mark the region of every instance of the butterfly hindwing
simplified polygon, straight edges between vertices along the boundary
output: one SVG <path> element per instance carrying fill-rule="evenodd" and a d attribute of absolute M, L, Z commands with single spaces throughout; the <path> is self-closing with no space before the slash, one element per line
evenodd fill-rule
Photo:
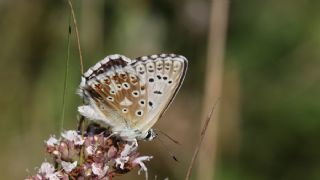
<path fill-rule="evenodd" d="M 133 68 L 128 65 L 132 60 L 121 55 L 112 55 L 105 58 L 105 59 L 99 62 L 85 73 L 80 86 L 80 92 L 88 102 L 89 106 L 95 111 L 102 116 L 98 119 L 111 126 L 117 131 L 121 131 L 123 129 L 132 129 L 135 123 L 141 119 L 137 98 L 143 98 L 140 92 L 140 82 Z M 86 114 L 82 113 L 84 116 L 88 116 Z M 97 118 L 95 117 L 90 119 Z"/>

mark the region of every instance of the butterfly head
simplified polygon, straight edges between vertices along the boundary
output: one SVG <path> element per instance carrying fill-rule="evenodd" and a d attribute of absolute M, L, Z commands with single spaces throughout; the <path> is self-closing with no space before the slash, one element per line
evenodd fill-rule
<path fill-rule="evenodd" d="M 144 138 L 143 139 L 147 141 L 151 141 L 158 136 L 157 135 L 157 134 L 154 129 L 149 129 L 151 130 L 148 130 Z"/>

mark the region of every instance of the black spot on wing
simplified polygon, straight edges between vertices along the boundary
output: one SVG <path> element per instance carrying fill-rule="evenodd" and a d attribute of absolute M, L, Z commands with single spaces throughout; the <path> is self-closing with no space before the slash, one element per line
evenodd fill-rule
<path fill-rule="evenodd" d="M 159 95 L 163 93 L 160 91 L 155 91 L 152 93 L 156 94 L 160 94 Z"/>

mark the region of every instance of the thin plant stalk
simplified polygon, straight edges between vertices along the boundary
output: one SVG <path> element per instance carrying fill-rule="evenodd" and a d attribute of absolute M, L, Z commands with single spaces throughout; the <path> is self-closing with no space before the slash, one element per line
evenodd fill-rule
<path fill-rule="evenodd" d="M 73 7 L 72 2 L 71 0 L 67 0 L 69 5 L 73 21 L 73 23 L 75 31 L 77 41 L 77 45 L 79 54 L 80 70 L 81 74 L 85 73 L 84 72 L 83 61 L 81 47 L 79 34 L 77 22 L 74 11 Z M 80 116 L 78 125 L 78 129 L 81 133 L 82 135 L 83 129 L 84 117 L 82 116 Z"/>
<path fill-rule="evenodd" d="M 206 116 L 208 109 L 212 103 L 212 100 L 222 96 L 222 89 L 224 68 L 225 48 L 227 32 L 228 17 L 229 5 L 229 0 L 213 0 L 211 5 L 211 9 L 209 30 L 208 41 L 206 78 L 205 85 L 205 90 L 202 119 Z M 214 174 L 217 149 L 217 145 L 219 125 L 219 104 L 216 108 L 216 113 L 214 114 L 215 122 L 212 126 L 208 127 L 207 133 L 207 137 L 204 139 L 203 146 L 199 154 L 197 179 L 214 179 Z"/>
<path fill-rule="evenodd" d="M 77 22 L 74 11 L 73 6 L 71 0 L 67 0 L 69 5 L 73 21 L 75 31 L 77 42 L 78 52 L 79 52 L 80 70 L 81 74 L 85 73 L 84 72 L 83 61 L 81 47 L 79 33 L 78 29 Z M 83 134 L 84 129 L 83 123 L 84 125 L 84 117 L 82 116 L 81 115 L 79 120 L 78 127 L 81 134 L 82 136 Z M 83 162 L 83 154 L 84 150 L 82 149 L 81 148 L 80 159 L 80 164 L 84 163 Z"/>
<path fill-rule="evenodd" d="M 68 0 L 68 3 L 71 11 L 74 27 L 77 41 L 77 45 L 79 54 L 80 66 L 80 71 L 82 75 L 84 73 L 82 53 L 81 49 L 80 40 L 79 33 L 78 29 L 77 22 L 74 11 L 73 6 L 71 0 Z"/>
<path fill-rule="evenodd" d="M 61 119 L 60 132 L 62 132 L 63 131 L 65 115 L 65 111 L 66 107 L 65 102 L 67 89 L 68 81 L 69 67 L 70 51 L 70 38 L 71 32 L 70 17 L 69 19 L 68 31 L 67 46 L 67 52 L 66 65 L 64 81 L 63 93 L 62 106 L 62 115 Z"/>
<path fill-rule="evenodd" d="M 185 180 L 189 180 L 191 175 L 192 169 L 194 165 L 200 150 L 202 144 L 208 127 L 210 121 L 212 117 L 212 115 L 217 104 L 219 99 L 218 99 L 213 106 L 205 121 L 205 123 L 202 129 L 200 136 L 200 140 L 199 140 L 197 145 L 196 145 L 194 153 L 190 163 L 188 169 Z"/>

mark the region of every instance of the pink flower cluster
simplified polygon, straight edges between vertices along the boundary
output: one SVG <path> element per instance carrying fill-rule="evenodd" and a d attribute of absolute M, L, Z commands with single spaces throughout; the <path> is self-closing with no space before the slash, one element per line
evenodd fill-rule
<path fill-rule="evenodd" d="M 146 179 L 148 178 L 147 169 L 143 161 L 149 161 L 153 156 L 139 156 L 138 150 L 138 145 L 137 141 L 131 142 L 124 141 L 114 136 L 112 136 L 105 130 L 99 133 L 86 131 L 82 136 L 76 131 L 71 130 L 61 133 L 61 138 L 57 139 L 56 137 L 52 136 L 45 142 L 46 146 L 46 152 L 53 157 L 53 165 L 48 162 L 43 162 L 36 175 L 28 177 L 27 180 L 42 180 L 46 179 L 51 180 L 56 180 L 63 179 L 61 180 L 78 179 L 104 179 L 109 180 L 118 175 L 124 174 L 130 171 L 135 167 L 140 166 L 140 171 L 145 171 Z"/>

